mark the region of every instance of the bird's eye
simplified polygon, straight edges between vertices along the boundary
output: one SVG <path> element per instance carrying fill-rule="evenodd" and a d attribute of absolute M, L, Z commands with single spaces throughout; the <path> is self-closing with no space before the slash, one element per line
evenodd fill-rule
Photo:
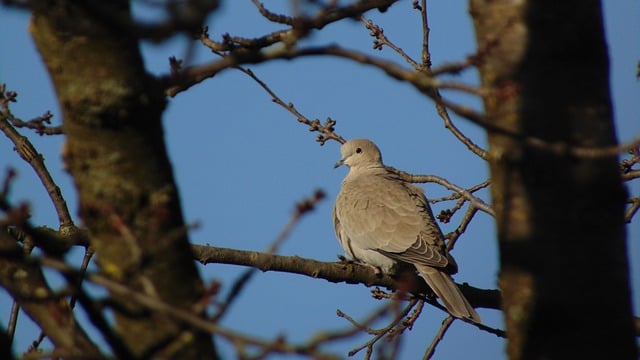
<path fill-rule="evenodd" d="M 362 151 L 362 149 L 361 148 L 357 148 L 356 151 L 356 153 L 361 153 Z"/>

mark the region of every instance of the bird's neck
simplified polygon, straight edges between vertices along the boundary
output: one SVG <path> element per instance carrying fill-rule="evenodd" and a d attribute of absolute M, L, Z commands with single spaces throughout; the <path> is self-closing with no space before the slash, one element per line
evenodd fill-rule
<path fill-rule="evenodd" d="M 373 164 L 364 165 L 350 168 L 350 170 L 347 176 L 349 178 L 353 178 L 361 176 L 369 176 L 382 174 L 387 172 L 386 167 L 382 164 L 371 163 Z"/>

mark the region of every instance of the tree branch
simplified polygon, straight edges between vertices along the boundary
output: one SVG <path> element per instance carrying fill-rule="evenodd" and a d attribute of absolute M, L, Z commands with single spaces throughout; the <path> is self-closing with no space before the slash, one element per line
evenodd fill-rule
<path fill-rule="evenodd" d="M 203 264 L 218 263 L 248 266 L 260 269 L 265 272 L 270 271 L 293 273 L 326 280 L 333 283 L 362 284 L 368 286 L 380 286 L 393 290 L 399 289 L 395 278 L 386 274 L 382 275 L 376 274 L 371 268 L 350 262 L 325 262 L 294 256 L 271 255 L 259 252 L 200 245 L 192 245 L 194 257 Z M 499 290 L 479 289 L 465 283 L 459 286 L 469 301 L 476 307 L 495 309 L 500 309 L 500 294 Z M 416 281 L 417 288 L 414 293 L 427 294 L 431 292 L 424 281 Z"/>
<path fill-rule="evenodd" d="M 14 143 L 15 149 L 21 157 L 24 160 L 31 166 L 41 181 L 49 196 L 57 212 L 60 228 L 61 230 L 70 228 L 74 226 L 65 200 L 62 196 L 61 192 L 49 172 L 44 163 L 44 158 L 35 148 L 27 138 L 19 134 L 17 130 L 8 122 L 13 116 L 10 111 L 8 103 L 16 101 L 17 94 L 14 92 L 6 92 L 6 86 L 0 85 L 0 130 Z"/>
<path fill-rule="evenodd" d="M 0 247 L 2 255 L 0 259 L 0 285 L 5 288 L 20 305 L 27 315 L 38 324 L 57 347 L 64 349 L 75 355 L 89 355 L 95 358 L 101 358 L 100 351 L 77 322 L 66 301 L 60 299 L 51 289 L 47 283 L 39 266 L 24 261 L 25 257 L 23 250 L 9 234 L 3 225 L 0 229 Z"/>
<path fill-rule="evenodd" d="M 423 360 L 428 360 L 432 358 L 435 353 L 436 348 L 439 343 L 443 339 L 446 332 L 455 319 L 454 317 L 450 316 L 444 319 L 438 332 L 432 341 L 430 345 L 423 356 Z"/>

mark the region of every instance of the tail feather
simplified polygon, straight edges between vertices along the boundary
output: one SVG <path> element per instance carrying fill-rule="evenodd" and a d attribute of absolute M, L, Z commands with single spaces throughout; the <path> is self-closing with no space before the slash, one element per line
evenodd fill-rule
<path fill-rule="evenodd" d="M 450 314 L 456 317 L 470 320 L 477 323 L 481 323 L 480 317 L 462 293 L 451 277 L 447 274 L 429 266 L 416 265 L 417 270 L 421 273 L 424 279 L 429 286 L 441 300 Z"/>

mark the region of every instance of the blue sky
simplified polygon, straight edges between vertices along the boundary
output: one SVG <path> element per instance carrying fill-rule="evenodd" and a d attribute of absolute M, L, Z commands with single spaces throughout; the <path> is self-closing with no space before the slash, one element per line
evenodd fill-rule
<path fill-rule="evenodd" d="M 252 79 L 237 71 L 229 70 L 171 99 L 164 120 L 169 151 L 180 190 L 186 219 L 202 225 L 191 233 L 191 242 L 258 251 L 266 248 L 290 218 L 295 203 L 321 187 L 329 197 L 301 221 L 279 252 L 331 262 L 342 252 L 334 235 L 330 215 L 333 201 L 346 170 L 331 167 L 339 157 L 339 145 L 333 141 L 320 148 L 312 134 L 289 113 L 272 102 L 269 96 Z M 249 67 L 286 102 L 292 102 L 306 117 L 338 120 L 336 131 L 346 138 L 368 137 L 380 145 L 386 164 L 417 174 L 435 174 L 467 188 L 488 178 L 487 165 L 472 154 L 445 129 L 431 102 L 409 86 L 391 79 L 378 70 L 339 59 L 324 57 L 266 63 Z M 337 308 L 360 320 L 380 305 L 364 286 L 339 284 L 288 274 L 269 272 L 256 275 L 223 322 L 231 328 L 271 339 L 281 334 L 291 341 L 303 342 L 321 330 L 342 329 L 350 325 L 335 315 Z M 610 49 L 614 108 L 619 139 L 624 142 L 640 136 L 640 85 L 634 76 L 640 55 L 640 3 L 635 0 L 604 1 L 607 37 Z M 27 119 L 52 110 L 55 124 L 61 120 L 50 81 L 27 33 L 28 13 L 0 7 L 0 80 L 19 93 L 19 102 L 13 105 L 14 114 Z M 435 66 L 464 58 L 475 51 L 474 36 L 465 1 L 433 1 L 429 3 L 432 60 Z M 495 229 L 490 216 L 480 213 L 457 244 L 454 254 L 461 269 L 455 280 L 483 288 L 495 288 L 497 272 Z M 0 172 L 11 166 L 20 173 L 10 198 L 15 202 L 26 201 L 33 207 L 34 223 L 57 227 L 54 209 L 34 172 L 21 161 L 7 140 L 0 140 Z M 437 359 L 503 358 L 504 341 L 460 322 L 455 322 L 438 348 Z M 251 38 L 280 28 L 263 20 L 249 0 L 223 2 L 222 9 L 208 20 L 211 36 L 217 40 L 224 33 Z M 383 14 L 374 11 L 367 15 L 384 28 L 386 36 L 418 60 L 421 40 L 419 15 L 408 2 L 400 2 Z M 390 49 L 372 50 L 368 31 L 357 21 L 345 21 L 314 33 L 304 44 L 339 44 L 403 63 Z M 161 44 L 143 44 L 142 49 L 149 72 L 160 75 L 169 72 L 168 56 L 183 57 L 194 45 L 196 64 L 212 59 L 208 51 L 180 36 Z M 402 359 L 419 359 L 435 334 L 445 314 L 428 306 L 412 331 L 403 334 Z M 63 172 L 60 157 L 61 137 L 41 137 L 23 130 L 40 150 L 75 215 L 77 208 L 71 178 Z M 640 228 L 638 220 L 628 228 L 636 313 L 640 306 Z M 200 266 L 204 281 L 219 280 L 228 286 L 245 268 L 227 265 Z M 39 335 L 22 315 L 16 338 L 15 352 L 22 352 Z M 486 144 L 483 130 L 460 119 L 454 119 L 459 127 L 483 148 Z M 366 335 L 335 344 L 327 349 L 345 357 L 348 350 L 369 339 Z M 479 313 L 487 324 L 502 327 L 501 313 L 480 308 Z M 7 296 L 0 291 L 0 320 L 5 326 L 11 305 Z M 446 92 L 446 96 L 480 110 L 479 100 Z M 433 198 L 448 194 L 439 185 L 425 185 L 427 196 Z M 476 72 L 467 69 L 455 80 L 477 83 Z M 461 212 L 442 231 L 449 232 L 460 222 Z M 219 341 L 225 358 L 232 358 L 233 350 Z M 434 212 L 451 207 L 453 203 L 434 205 Z M 149 17 L 148 9 L 137 8 L 139 16 Z M 69 257 L 80 265 L 79 251 Z M 637 196 L 640 192 L 637 180 L 631 192 Z M 480 195 L 489 202 L 486 191 Z"/>

